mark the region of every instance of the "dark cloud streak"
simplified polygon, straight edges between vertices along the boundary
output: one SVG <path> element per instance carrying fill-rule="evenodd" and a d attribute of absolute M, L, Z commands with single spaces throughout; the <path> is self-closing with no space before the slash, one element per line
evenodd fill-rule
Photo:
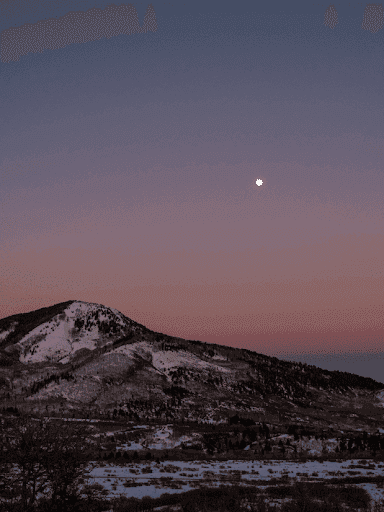
<path fill-rule="evenodd" d="M 368 30 L 372 33 L 376 33 L 383 28 L 383 8 L 382 4 L 367 4 L 364 11 L 362 25 L 361 29 Z M 324 19 L 324 24 L 332 29 L 334 29 L 338 23 L 338 14 L 334 4 L 330 4 L 327 8 L 325 12 Z"/>
<path fill-rule="evenodd" d="M 332 3 L 326 10 L 325 14 L 324 23 L 324 24 L 332 29 L 334 29 L 336 25 L 338 22 L 338 16 L 337 11 L 334 5 Z"/>
<path fill-rule="evenodd" d="M 47 49 L 53 50 L 63 48 L 74 43 L 84 43 L 105 38 L 111 38 L 123 34 L 129 35 L 137 33 L 155 32 L 157 28 L 156 14 L 151 3 L 148 7 L 141 28 L 136 8 L 131 4 L 117 6 L 113 4 L 104 9 L 92 8 L 87 11 L 70 12 L 59 18 L 51 18 L 47 20 L 43 20 L 33 24 L 27 23 L 19 27 L 4 30 L 1 35 L 1 61 L 7 63 L 20 60 L 20 57 L 29 53 L 41 53 Z"/>
<path fill-rule="evenodd" d="M 365 8 L 362 25 L 362 29 L 368 30 L 372 33 L 376 33 L 383 28 L 383 8 L 382 4 L 367 4 Z"/>

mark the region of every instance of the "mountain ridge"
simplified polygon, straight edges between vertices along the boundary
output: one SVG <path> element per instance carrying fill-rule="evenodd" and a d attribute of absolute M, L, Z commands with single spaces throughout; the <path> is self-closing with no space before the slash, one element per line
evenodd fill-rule
<path fill-rule="evenodd" d="M 383 385 L 369 378 L 343 372 L 324 370 L 312 365 L 282 360 L 248 350 L 175 337 L 152 331 L 114 309 L 95 303 L 80 301 L 68 301 L 34 311 L 11 316 L 0 320 L 0 396 L 5 397 L 11 394 L 24 409 L 60 408 L 67 413 L 79 409 L 96 415 L 109 414 L 118 407 L 127 413 L 142 414 L 143 418 L 158 417 L 163 413 L 171 418 L 184 418 L 199 417 L 208 421 L 221 421 L 233 414 L 240 412 L 250 417 L 275 416 L 291 421 L 298 417 L 326 425 L 333 424 L 338 417 L 340 424 L 366 425 L 371 421 L 383 421 Z"/>

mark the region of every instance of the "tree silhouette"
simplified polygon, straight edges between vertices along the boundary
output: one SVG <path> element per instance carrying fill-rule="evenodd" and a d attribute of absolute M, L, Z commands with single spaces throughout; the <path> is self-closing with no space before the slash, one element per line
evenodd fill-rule
<path fill-rule="evenodd" d="M 20 506 L 23 512 L 28 512 L 34 510 L 38 494 L 42 495 L 45 503 L 49 502 L 50 511 L 71 511 L 74 502 L 81 500 L 80 481 L 85 473 L 84 464 L 89 454 L 88 433 L 82 426 L 66 424 L 61 426 L 59 431 L 56 426 L 46 419 L 21 418 L 8 418 L 2 425 L 2 430 L 8 434 L 0 438 L 0 451 L 2 455 L 0 462 L 0 473 L 4 475 L 0 489 L 0 507 L 8 500 L 14 505 Z M 14 464 L 19 471 L 14 471 Z"/>

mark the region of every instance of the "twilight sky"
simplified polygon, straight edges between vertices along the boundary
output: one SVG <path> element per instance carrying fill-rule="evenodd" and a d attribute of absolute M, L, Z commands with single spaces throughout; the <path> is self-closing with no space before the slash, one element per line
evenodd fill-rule
<path fill-rule="evenodd" d="M 382 6 L 373 11 L 365 2 L 322 2 L 274 0 L 217 0 L 143 1 L 114 5 L 108 0 L 16 0 L 0 4 L 1 55 L 0 75 L 0 318 L 73 299 L 105 304 L 156 331 L 186 338 L 245 348 L 269 355 L 357 373 L 384 381 L 384 200 L 384 38 Z"/>

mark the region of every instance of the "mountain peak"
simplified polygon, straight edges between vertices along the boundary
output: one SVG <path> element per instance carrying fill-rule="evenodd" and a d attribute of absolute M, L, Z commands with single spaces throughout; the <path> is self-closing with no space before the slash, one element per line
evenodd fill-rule
<path fill-rule="evenodd" d="M 134 322 L 115 309 L 100 304 L 74 300 L 24 314 L 16 315 L 0 320 L 0 347 L 9 354 L 18 353 L 20 362 L 27 363 L 68 361 L 78 350 L 85 349 L 92 350 L 127 335 L 131 329 Z"/>
<path fill-rule="evenodd" d="M 333 372 L 296 362 L 285 361 L 247 350 L 179 338 L 152 331 L 116 310 L 100 304 L 77 301 L 69 301 L 0 320 L 0 396 L 8 396 L 10 388 L 26 408 L 41 409 L 57 401 L 69 409 L 78 408 L 92 410 L 109 409 L 119 403 L 141 404 L 145 418 L 155 406 L 188 418 L 190 409 L 201 410 L 204 417 L 219 420 L 234 411 L 242 411 L 252 415 L 278 411 L 287 419 L 294 421 L 298 414 L 327 426 L 342 411 L 341 422 L 345 425 L 352 422 L 363 429 L 368 419 L 362 414 L 357 420 L 355 411 L 364 407 L 372 418 L 374 409 L 382 418 L 382 397 L 383 385 L 371 379 L 343 372 Z M 358 404 L 350 410 L 351 402 Z"/>

